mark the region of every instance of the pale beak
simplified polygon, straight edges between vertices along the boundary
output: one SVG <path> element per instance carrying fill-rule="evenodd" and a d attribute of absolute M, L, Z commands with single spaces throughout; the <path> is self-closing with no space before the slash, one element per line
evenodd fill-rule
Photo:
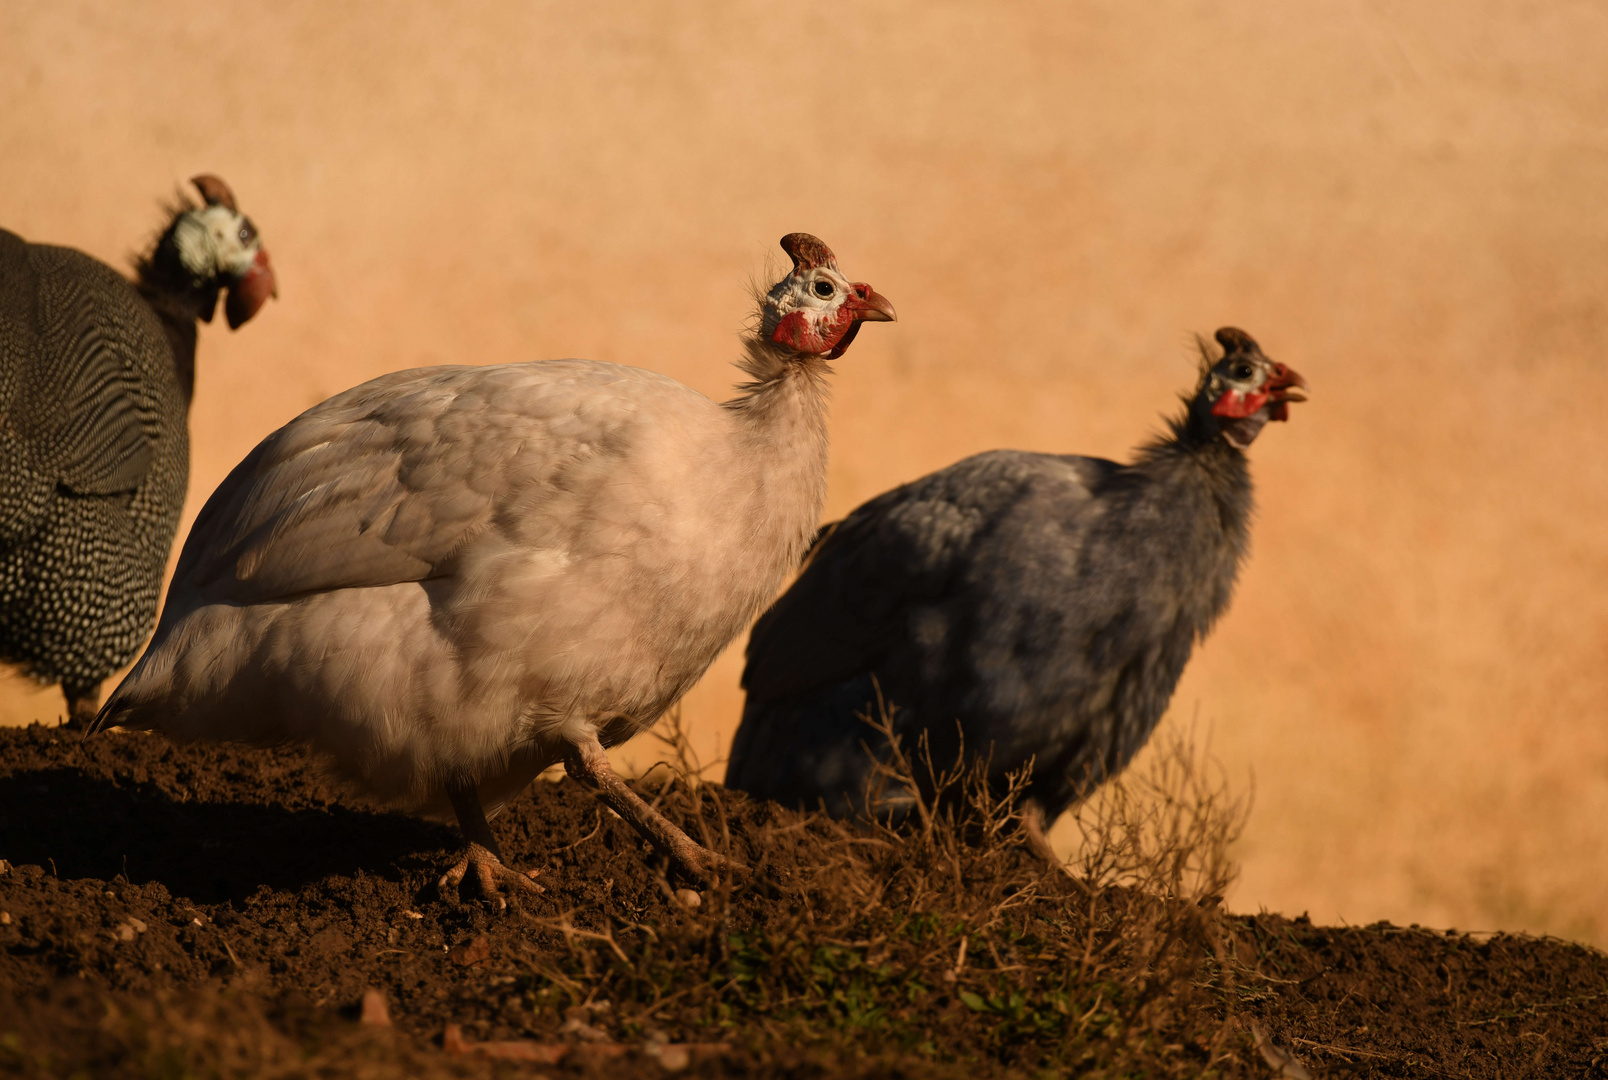
<path fill-rule="evenodd" d="M 857 321 L 897 321 L 896 311 L 890 302 L 866 283 L 852 283 L 851 288 L 851 296 L 845 301 L 844 308 L 853 313 Z"/>
<path fill-rule="evenodd" d="M 1262 388 L 1274 401 L 1303 402 L 1308 398 L 1298 391 L 1309 389 L 1308 383 L 1298 372 L 1281 363 L 1275 363 L 1269 378 Z"/>

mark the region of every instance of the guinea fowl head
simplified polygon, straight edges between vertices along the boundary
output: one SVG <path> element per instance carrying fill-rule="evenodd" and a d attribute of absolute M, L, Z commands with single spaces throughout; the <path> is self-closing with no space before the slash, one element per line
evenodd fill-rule
<path fill-rule="evenodd" d="M 895 321 L 894 307 L 867 283 L 850 281 L 838 270 L 833 252 L 821 241 L 808 233 L 790 233 L 779 242 L 793 261 L 793 271 L 770 289 L 765 298 L 761 323 L 762 338 L 804 355 L 836 359 L 850 346 L 863 321 Z"/>
<path fill-rule="evenodd" d="M 1233 447 L 1242 450 L 1251 444 L 1267 421 L 1288 421 L 1288 403 L 1305 401 L 1306 381 L 1298 372 L 1265 356 L 1256 341 L 1244 331 L 1233 327 L 1223 327 L 1214 336 L 1224 352 L 1221 357 L 1203 368 L 1201 384 L 1191 404 L 1193 412 L 1212 427 Z"/>
<path fill-rule="evenodd" d="M 202 196 L 205 205 L 186 209 L 177 216 L 162 243 L 169 244 L 191 287 L 215 297 L 217 289 L 227 289 L 225 312 L 231 330 L 249 320 L 271 296 L 277 296 L 277 286 L 269 258 L 252 221 L 238 210 L 232 191 L 221 178 L 204 173 L 191 179 Z M 201 312 L 202 320 L 211 322 L 215 300 L 208 300 Z"/>

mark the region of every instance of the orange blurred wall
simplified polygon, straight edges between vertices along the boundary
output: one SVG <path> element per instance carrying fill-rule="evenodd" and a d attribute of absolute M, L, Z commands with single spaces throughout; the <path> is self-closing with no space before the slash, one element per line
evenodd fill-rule
<path fill-rule="evenodd" d="M 785 231 L 813 230 L 899 306 L 899 325 L 860 337 L 837 378 L 829 513 L 974 451 L 1003 446 L 1122 456 L 1191 380 L 1188 334 L 1234 322 L 1311 379 L 1314 398 L 1253 448 L 1262 511 L 1235 607 L 1190 667 L 1173 712 L 1210 723 L 1231 775 L 1255 778 L 1256 802 L 1233 904 L 1338 919 L 1546 931 L 1608 944 L 1608 63 L 1608 7 L 1425 2 L 1404 13 L 1367 3 L 872 3 L 818 10 L 751 2 L 669 5 L 486 2 L 475 6 L 50 2 L 0 6 L 0 225 L 121 263 L 159 221 L 156 200 L 201 169 L 226 177 L 262 230 L 281 279 L 281 299 L 237 335 L 215 323 L 202 334 L 189 514 L 256 440 L 307 406 L 360 380 L 400 367 L 578 355 L 650 366 L 715 395 L 730 385 L 747 279 Z M 734 649 L 690 696 L 685 708 L 706 757 L 720 755 L 741 710 Z M 13 678 L 0 696 L 5 721 L 54 720 L 60 701 Z M 642 743 L 620 755 L 640 766 L 654 749 Z"/>

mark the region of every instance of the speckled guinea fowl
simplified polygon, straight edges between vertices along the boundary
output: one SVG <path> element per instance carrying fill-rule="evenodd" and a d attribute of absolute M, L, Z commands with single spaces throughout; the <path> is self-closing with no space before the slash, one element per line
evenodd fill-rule
<path fill-rule="evenodd" d="M 211 320 L 220 290 L 228 289 L 226 308 L 231 328 L 248 320 L 274 290 L 274 278 L 253 226 L 237 209 L 228 187 L 214 176 L 194 179 L 206 202 L 202 207 L 181 204 L 130 282 L 107 265 L 70 248 L 31 243 L 0 229 L 0 656 L 42 682 L 62 685 L 70 722 L 81 726 L 95 715 L 101 681 L 133 656 L 155 620 L 161 582 L 187 489 L 187 413 L 193 387 L 197 319 Z"/>
<path fill-rule="evenodd" d="M 753 795 L 845 816 L 867 812 L 898 817 L 910 809 L 911 792 L 885 789 L 868 809 L 873 752 L 887 751 L 861 717 L 877 715 L 879 698 L 892 707 L 895 733 L 910 752 L 926 733 L 936 765 L 946 769 L 961 753 L 987 761 L 991 781 L 1033 763 L 1024 809 L 1030 840 L 1048 856 L 1041 830 L 1096 784 L 1121 769 L 1147 740 L 1168 702 L 1194 646 L 1226 608 L 1247 547 L 1253 488 L 1244 451 L 1268 420 L 1283 420 L 1304 382 L 1297 373 L 1266 358 L 1249 334 L 1228 327 L 1217 332 L 1221 356 L 1203 342 L 1200 381 L 1167 435 L 1142 446 L 1131 466 L 1095 458 L 1009 451 L 982 453 L 877 497 L 825 530 L 802 575 L 758 622 L 749 641 L 744 716 L 735 737 L 725 783 Z"/>
<path fill-rule="evenodd" d="M 655 723 L 786 580 L 816 527 L 825 494 L 827 361 L 842 355 L 864 320 L 891 320 L 893 308 L 867 285 L 846 280 L 825 244 L 801 233 L 782 240 L 795 266 L 766 296 L 741 366 L 751 379 L 724 405 L 640 367 L 576 360 L 421 369 L 386 375 L 320 404 L 265 439 L 214 492 L 189 533 L 153 643 L 102 711 L 98 723 L 157 728 L 178 738 L 309 743 L 367 791 L 427 813 L 455 814 L 470 847 L 442 884 L 470 883 L 497 902 L 537 886 L 503 864 L 486 818 L 557 761 L 689 872 L 709 874 L 724 864 L 650 807 L 612 772 L 603 751 Z"/>

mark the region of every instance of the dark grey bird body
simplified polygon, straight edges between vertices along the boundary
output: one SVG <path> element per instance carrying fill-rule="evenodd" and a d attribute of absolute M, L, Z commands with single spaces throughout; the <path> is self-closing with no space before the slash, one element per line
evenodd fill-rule
<path fill-rule="evenodd" d="M 1228 605 L 1246 551 L 1254 496 L 1245 454 L 1222 433 L 1231 422 L 1212 416 L 1214 367 L 1207 366 L 1188 410 L 1128 465 L 1096 458 L 1007 451 L 981 453 L 873 499 L 827 530 L 797 581 L 757 623 L 750 640 L 744 682 L 748 697 L 725 782 L 754 795 L 844 816 L 864 812 L 872 752 L 885 757 L 887 749 L 861 717 L 877 713 L 879 699 L 892 707 L 895 731 L 909 751 L 924 732 L 940 769 L 956 761 L 963 740 L 967 758 L 986 761 L 992 782 L 1032 762 L 1028 801 L 1047 823 L 1134 757 L 1160 720 L 1192 651 Z M 889 791 L 871 812 L 899 816 L 909 793 Z"/>
<path fill-rule="evenodd" d="M 171 226 L 133 283 L 100 261 L 70 248 L 31 243 L 0 229 L 0 656 L 44 683 L 60 683 L 76 718 L 92 716 L 100 682 L 135 654 L 154 622 L 164 571 L 186 493 L 188 465 L 187 412 L 192 389 L 197 317 L 211 316 L 219 286 L 174 273 L 177 254 L 162 247 L 172 236 Z"/>

